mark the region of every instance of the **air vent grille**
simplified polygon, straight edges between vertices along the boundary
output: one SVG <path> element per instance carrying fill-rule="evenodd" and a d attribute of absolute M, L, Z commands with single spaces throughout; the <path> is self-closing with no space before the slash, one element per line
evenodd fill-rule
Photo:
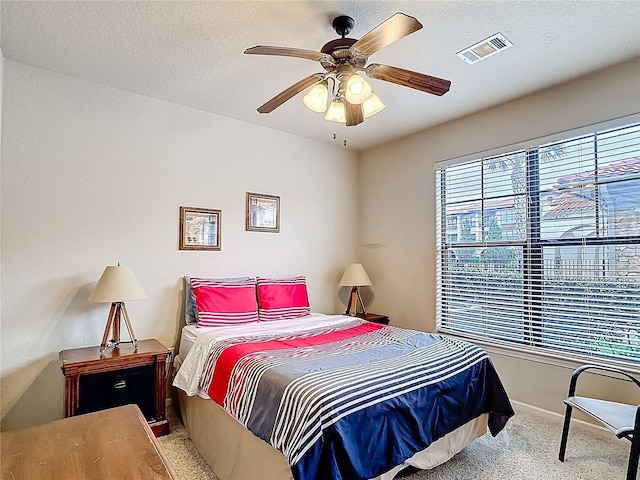
<path fill-rule="evenodd" d="M 498 37 L 494 37 L 489 41 L 495 48 L 499 50 L 506 47 L 507 45 L 502 39 Z"/>
<path fill-rule="evenodd" d="M 472 63 L 480 59 L 479 58 L 479 57 L 470 51 L 467 51 L 463 52 L 464 57 Z"/>
<path fill-rule="evenodd" d="M 455 54 L 467 63 L 472 64 L 476 63 L 510 47 L 514 44 L 501 34 L 499 33 L 481 41 Z"/>

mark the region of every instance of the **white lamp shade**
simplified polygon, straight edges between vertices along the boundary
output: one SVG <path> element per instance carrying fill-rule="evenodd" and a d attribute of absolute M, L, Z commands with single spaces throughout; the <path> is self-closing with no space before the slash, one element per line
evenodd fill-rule
<path fill-rule="evenodd" d="M 329 107 L 325 116 L 325 120 L 344 123 L 346 122 L 345 106 L 342 102 L 338 100 L 334 100 Z"/>
<path fill-rule="evenodd" d="M 303 98 L 304 104 L 311 110 L 315 112 L 324 112 L 327 110 L 328 88 L 328 81 L 324 81 L 314 86 Z"/>
<path fill-rule="evenodd" d="M 106 303 L 118 302 L 143 299 L 147 298 L 146 294 L 130 267 L 122 266 L 107 266 L 104 271 L 88 299 L 89 302 Z"/>
<path fill-rule="evenodd" d="M 345 271 L 339 283 L 339 286 L 368 286 L 373 285 L 362 265 L 363 264 L 355 263 L 348 266 Z"/>
<path fill-rule="evenodd" d="M 361 104 L 371 96 L 372 92 L 372 86 L 356 73 L 353 73 L 348 80 L 345 95 L 348 102 L 352 104 Z"/>
<path fill-rule="evenodd" d="M 363 117 L 367 118 L 376 114 L 383 110 L 385 106 L 379 98 L 378 96 L 372 93 L 366 101 L 362 104 L 363 110 Z"/>

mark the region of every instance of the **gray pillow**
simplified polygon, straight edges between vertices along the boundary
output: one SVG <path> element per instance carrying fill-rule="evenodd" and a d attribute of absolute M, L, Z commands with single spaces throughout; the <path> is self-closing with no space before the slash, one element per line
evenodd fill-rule
<path fill-rule="evenodd" d="M 187 325 L 193 324 L 197 324 L 197 307 L 195 297 L 195 295 L 191 286 L 191 276 L 184 276 L 185 286 L 185 320 Z M 246 281 L 254 277 L 243 277 L 214 278 L 211 280 L 224 281 Z"/>
<path fill-rule="evenodd" d="M 187 325 L 193 324 L 197 324 L 197 311 L 195 298 L 191 284 L 191 277 L 187 276 L 184 276 L 185 286 L 185 320 Z"/>

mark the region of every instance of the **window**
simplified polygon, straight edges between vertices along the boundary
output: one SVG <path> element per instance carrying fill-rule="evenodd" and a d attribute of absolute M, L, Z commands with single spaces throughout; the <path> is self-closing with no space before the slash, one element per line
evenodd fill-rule
<path fill-rule="evenodd" d="M 640 362 L 640 128 L 640 124 L 539 145 L 505 154 L 436 167 L 437 247 L 437 323 L 440 331 L 549 353 L 638 366 Z M 452 225 L 456 225 L 456 236 L 452 235 Z"/>
<path fill-rule="evenodd" d="M 509 208 L 505 208 L 500 211 L 501 219 L 501 225 L 513 225 L 515 222 L 515 211 L 513 207 L 507 207 Z"/>

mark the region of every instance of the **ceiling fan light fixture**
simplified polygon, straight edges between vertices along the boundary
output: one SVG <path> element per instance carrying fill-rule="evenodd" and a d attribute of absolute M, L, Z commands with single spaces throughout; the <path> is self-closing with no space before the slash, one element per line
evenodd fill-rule
<path fill-rule="evenodd" d="M 378 113 L 383 110 L 385 106 L 378 96 L 372 93 L 366 101 L 362 103 L 363 111 L 363 117 L 366 118 L 370 117 Z"/>
<path fill-rule="evenodd" d="M 321 113 L 327 111 L 328 89 L 328 82 L 325 80 L 315 85 L 303 98 L 303 103 L 311 110 L 315 112 Z"/>
<path fill-rule="evenodd" d="M 271 55 L 302 58 L 319 63 L 326 72 L 311 74 L 290 86 L 257 108 L 258 113 L 269 113 L 297 95 L 307 91 L 303 98 L 304 104 L 314 112 L 326 112 L 324 118 L 329 121 L 344 123 L 347 127 L 360 125 L 364 119 L 380 112 L 385 106 L 373 92 L 371 86 L 360 72 L 365 72 L 367 77 L 376 80 L 384 81 L 439 96 L 449 92 L 451 81 L 401 68 L 375 63 L 367 65 L 369 57 L 383 48 L 423 28 L 422 24 L 415 18 L 403 13 L 397 12 L 379 25 L 357 39 L 345 37 L 354 26 L 353 19 L 343 15 L 334 19 L 332 26 L 341 38 L 330 41 L 317 51 L 298 48 L 260 45 L 245 49 L 244 54 Z M 500 48 L 503 43 L 501 39 L 494 39 L 492 48 Z M 479 54 L 467 52 L 477 58 Z M 330 93 L 328 79 L 332 85 Z"/>
<path fill-rule="evenodd" d="M 335 99 L 330 105 L 324 118 L 329 121 L 344 123 L 346 123 L 346 118 L 345 105 L 339 99 Z"/>
<path fill-rule="evenodd" d="M 349 77 L 347 84 L 345 95 L 348 102 L 352 104 L 361 104 L 367 100 L 372 94 L 372 88 L 370 84 L 357 73 L 352 73 Z"/>

